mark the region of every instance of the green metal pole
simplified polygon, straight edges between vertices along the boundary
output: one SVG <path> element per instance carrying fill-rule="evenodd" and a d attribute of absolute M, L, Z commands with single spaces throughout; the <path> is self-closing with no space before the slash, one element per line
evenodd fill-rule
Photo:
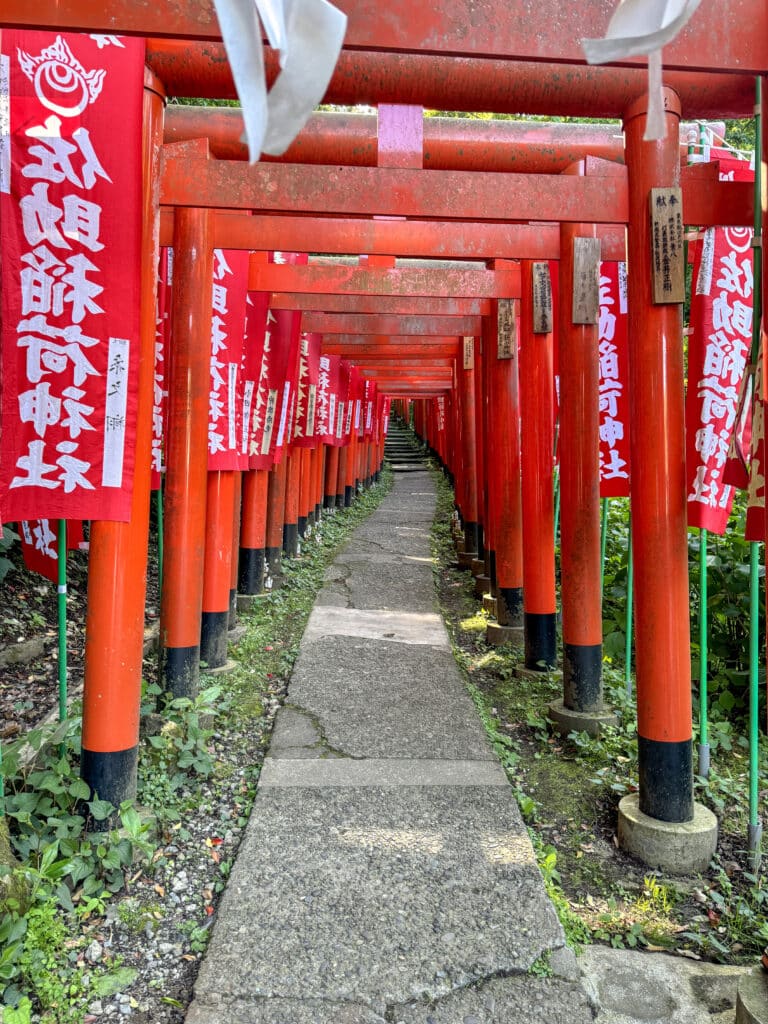
<path fill-rule="evenodd" d="M 163 572 L 164 536 L 164 512 L 163 495 L 162 478 L 157 493 L 157 525 L 158 537 L 157 541 L 158 561 L 158 595 L 162 594 Z"/>
<path fill-rule="evenodd" d="M 753 541 L 750 545 L 750 655 L 749 678 L 749 805 L 748 848 L 752 869 L 756 872 L 760 864 L 762 827 L 758 815 L 759 768 L 758 700 L 759 634 L 759 547 Z M 761 79 L 758 75 L 755 79 L 756 96 L 755 117 L 755 191 L 753 266 L 753 337 L 751 361 L 754 366 L 759 355 L 760 326 L 762 315 L 762 254 L 761 250 L 762 234 L 762 194 L 761 171 L 762 162 L 761 133 Z"/>
<path fill-rule="evenodd" d="M 560 499 L 559 472 L 556 468 L 554 476 L 554 487 L 555 491 L 554 496 L 554 540 L 556 546 L 558 537 L 560 510 Z"/>
<path fill-rule="evenodd" d="M 603 498 L 601 504 L 601 595 L 604 587 L 604 576 L 606 556 L 608 524 L 609 506 L 609 499 Z"/>
<path fill-rule="evenodd" d="M 758 816 L 759 779 L 758 754 L 758 675 L 760 640 L 759 623 L 759 544 L 751 541 L 750 546 L 750 644 L 749 677 L 749 806 L 748 845 L 751 865 L 754 871 L 758 869 L 760 858 L 762 826 Z"/>
<path fill-rule="evenodd" d="M 632 645 L 633 623 L 633 562 L 631 509 L 628 524 L 628 549 L 627 572 L 627 595 L 625 641 L 625 685 L 627 696 L 631 699 L 632 693 Z"/>
<path fill-rule="evenodd" d="M 710 767 L 710 747 L 708 737 L 708 592 L 707 565 L 707 546 L 708 532 L 703 527 L 700 531 L 699 571 L 699 597 L 700 603 L 699 626 L 700 660 L 699 704 L 699 756 L 698 773 L 704 778 L 708 778 Z"/>
<path fill-rule="evenodd" d="M 65 519 L 59 519 L 58 524 L 58 549 L 57 553 L 58 573 L 57 601 L 58 605 L 58 669 L 59 691 L 59 721 L 63 722 L 67 716 L 67 610 L 66 606 L 67 588 L 67 571 L 66 567 L 67 553 L 67 532 Z"/>

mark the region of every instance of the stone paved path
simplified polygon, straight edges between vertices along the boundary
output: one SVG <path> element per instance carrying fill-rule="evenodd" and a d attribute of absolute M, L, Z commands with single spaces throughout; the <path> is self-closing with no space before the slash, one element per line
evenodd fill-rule
<path fill-rule="evenodd" d="M 329 570 L 304 636 L 284 709 L 280 711 L 248 828 L 228 885 L 187 1018 L 189 1024 L 587 1024 L 607 971 L 584 986 L 542 883 L 514 797 L 464 687 L 435 605 L 429 537 L 436 495 L 428 472 L 398 474 L 392 493 L 356 532 Z M 549 950 L 555 976 L 543 978 L 527 972 Z M 597 1020 L 629 1022 L 611 1008 Z"/>

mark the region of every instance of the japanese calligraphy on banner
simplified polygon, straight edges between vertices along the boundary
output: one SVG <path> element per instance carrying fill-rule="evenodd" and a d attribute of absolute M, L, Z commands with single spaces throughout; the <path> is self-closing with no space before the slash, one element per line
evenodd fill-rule
<path fill-rule="evenodd" d="M 317 333 L 303 333 L 300 339 L 300 349 L 295 424 L 293 444 L 299 447 L 314 447 L 318 440 L 317 418 L 318 400 L 318 391 L 321 335 Z"/>
<path fill-rule="evenodd" d="M 751 346 L 753 310 L 752 231 L 746 228 L 710 228 L 705 231 L 702 244 L 698 246 L 694 266 L 694 291 L 691 304 L 691 332 L 688 345 L 688 390 L 686 402 L 686 463 L 689 525 L 722 534 L 725 530 L 733 499 L 733 488 L 723 481 L 731 439 L 736 425 L 739 394 Z"/>
<path fill-rule="evenodd" d="M 173 250 L 168 247 L 161 247 L 160 254 L 157 293 L 154 369 L 152 442 L 152 475 L 151 486 L 154 491 L 161 487 L 161 474 L 165 472 L 164 457 L 164 443 L 168 392 L 166 388 L 166 375 L 167 355 L 170 351 L 170 303 L 172 284 Z"/>
<path fill-rule="evenodd" d="M 212 303 L 209 411 L 208 434 L 208 470 L 213 471 L 237 470 L 241 465 L 242 429 L 242 406 L 241 367 L 243 359 L 249 255 L 247 251 L 214 249 Z"/>
<path fill-rule="evenodd" d="M 267 356 L 265 352 L 269 294 L 264 292 L 249 292 L 246 297 L 245 335 L 242 367 L 243 389 L 242 433 L 240 444 L 240 469 L 252 468 L 251 461 L 257 453 L 263 427 L 266 402 L 265 389 L 260 388 L 262 378 L 266 380 L 265 360 Z"/>
<path fill-rule="evenodd" d="M 339 365 L 340 357 L 336 355 L 332 356 L 320 356 L 319 365 L 316 419 L 316 432 L 318 441 L 328 444 L 334 443 L 336 423 L 336 410 L 338 401 L 339 379 Z"/>
<path fill-rule="evenodd" d="M 378 387 L 375 381 L 366 379 L 364 383 L 364 416 L 363 433 L 366 438 L 370 438 L 374 432 L 374 417 Z"/>
<path fill-rule="evenodd" d="M 599 428 L 600 497 L 628 497 L 630 472 L 628 362 L 627 295 L 626 264 L 622 262 L 600 262 L 598 335 L 599 355 Z"/>
<path fill-rule="evenodd" d="M 2 382 L 0 478 L 0 514 L 8 521 L 35 517 L 128 520 L 134 464 L 140 289 L 141 138 L 144 40 L 98 35 L 61 35 L 3 30 L 0 59 L 0 247 L 2 251 Z"/>
<path fill-rule="evenodd" d="M 20 525 L 22 554 L 25 565 L 29 570 L 36 572 L 55 583 L 58 581 L 58 520 L 37 519 L 35 520 L 21 520 Z M 83 542 L 83 534 L 82 521 L 67 521 L 66 536 L 68 550 L 77 550 Z"/>

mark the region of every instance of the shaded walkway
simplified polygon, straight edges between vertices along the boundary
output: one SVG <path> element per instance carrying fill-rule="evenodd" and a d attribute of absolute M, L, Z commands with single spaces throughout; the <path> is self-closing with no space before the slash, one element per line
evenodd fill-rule
<path fill-rule="evenodd" d="M 435 508 L 434 487 L 426 471 L 398 475 L 392 493 L 356 532 L 330 569 L 309 621 L 284 708 L 280 712 L 247 833 L 234 866 L 187 1020 L 192 1024 L 279 1024 L 383 1024 L 384 1020 L 431 1024 L 562 1021 L 574 1024 L 593 1019 L 582 989 L 560 977 L 542 978 L 526 973 L 545 951 L 562 948 L 563 934 L 545 892 L 516 803 L 461 680 L 442 621 L 436 612 L 428 535 Z M 553 966 L 569 973 L 569 954 L 554 953 Z"/>

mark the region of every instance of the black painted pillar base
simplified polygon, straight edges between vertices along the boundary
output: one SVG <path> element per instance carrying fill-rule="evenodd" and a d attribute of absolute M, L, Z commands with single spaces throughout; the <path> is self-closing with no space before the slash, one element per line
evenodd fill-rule
<path fill-rule="evenodd" d="M 235 588 L 230 590 L 229 600 L 228 623 L 228 630 L 232 630 L 236 628 L 238 622 L 237 611 L 237 589 Z"/>
<path fill-rule="evenodd" d="M 484 532 L 482 524 L 477 524 L 477 556 L 478 560 L 484 560 L 485 556 Z"/>
<path fill-rule="evenodd" d="M 498 584 L 497 579 L 496 556 L 496 552 L 492 550 L 488 552 L 489 577 L 491 582 L 490 585 L 491 593 L 495 595 L 496 593 Z"/>
<path fill-rule="evenodd" d="M 298 527 L 298 522 L 291 524 L 284 524 L 283 533 L 283 550 L 287 557 L 295 557 L 298 553 L 298 542 L 299 538 Z"/>
<path fill-rule="evenodd" d="M 643 813 L 658 820 L 674 823 L 690 822 L 694 818 L 692 740 L 674 742 L 654 741 L 638 735 L 639 799 L 639 807 Z"/>
<path fill-rule="evenodd" d="M 326 494 L 324 496 L 323 503 L 325 510 L 334 509 L 336 506 L 336 495 Z"/>
<path fill-rule="evenodd" d="M 525 663 L 526 668 L 543 672 L 556 666 L 556 612 L 543 614 L 533 613 L 524 613 Z"/>
<path fill-rule="evenodd" d="M 465 542 L 465 552 L 469 553 L 474 552 L 478 552 L 478 524 L 474 522 L 465 521 L 463 525 Z"/>
<path fill-rule="evenodd" d="M 172 698 L 186 697 L 195 698 L 198 689 L 200 654 L 200 645 L 175 648 L 162 648 L 160 656 L 160 686 Z"/>
<path fill-rule="evenodd" d="M 563 681 L 564 687 L 563 698 L 565 707 L 570 710 L 581 712 L 588 712 L 602 709 L 602 644 L 592 645 L 578 645 L 563 643 Z"/>
<path fill-rule="evenodd" d="M 345 507 L 345 493 L 341 492 L 335 496 L 335 507 L 338 509 Z"/>
<path fill-rule="evenodd" d="M 240 548 L 239 557 L 238 582 L 238 589 L 241 594 L 252 595 L 263 593 L 264 588 L 265 564 L 266 560 L 264 548 L 258 549 Z"/>
<path fill-rule="evenodd" d="M 282 549 L 278 547 L 267 548 L 265 552 L 267 569 L 269 574 L 273 577 L 280 576 L 282 571 Z"/>
<path fill-rule="evenodd" d="M 352 504 L 353 498 L 357 487 L 351 486 L 345 486 L 344 497 L 344 507 L 350 507 Z"/>
<path fill-rule="evenodd" d="M 298 537 L 302 539 L 306 536 L 307 527 L 308 523 L 308 516 L 299 516 L 297 526 Z"/>
<path fill-rule="evenodd" d="M 202 613 L 201 628 L 200 661 L 210 668 L 219 668 L 226 664 L 227 659 L 228 627 L 228 612 L 204 612 Z"/>
<path fill-rule="evenodd" d="M 80 757 L 80 774 L 91 790 L 91 800 L 95 797 L 107 801 L 116 808 L 116 812 L 100 822 L 88 816 L 87 808 L 83 807 L 81 811 L 86 818 L 86 827 L 88 831 L 102 832 L 110 830 L 119 824 L 117 810 L 123 801 L 135 799 L 137 774 L 138 745 L 124 750 L 111 752 L 91 751 L 82 747 Z"/>
<path fill-rule="evenodd" d="M 497 596 L 497 620 L 500 625 L 515 627 L 523 627 L 523 588 L 512 588 L 498 587 Z"/>

